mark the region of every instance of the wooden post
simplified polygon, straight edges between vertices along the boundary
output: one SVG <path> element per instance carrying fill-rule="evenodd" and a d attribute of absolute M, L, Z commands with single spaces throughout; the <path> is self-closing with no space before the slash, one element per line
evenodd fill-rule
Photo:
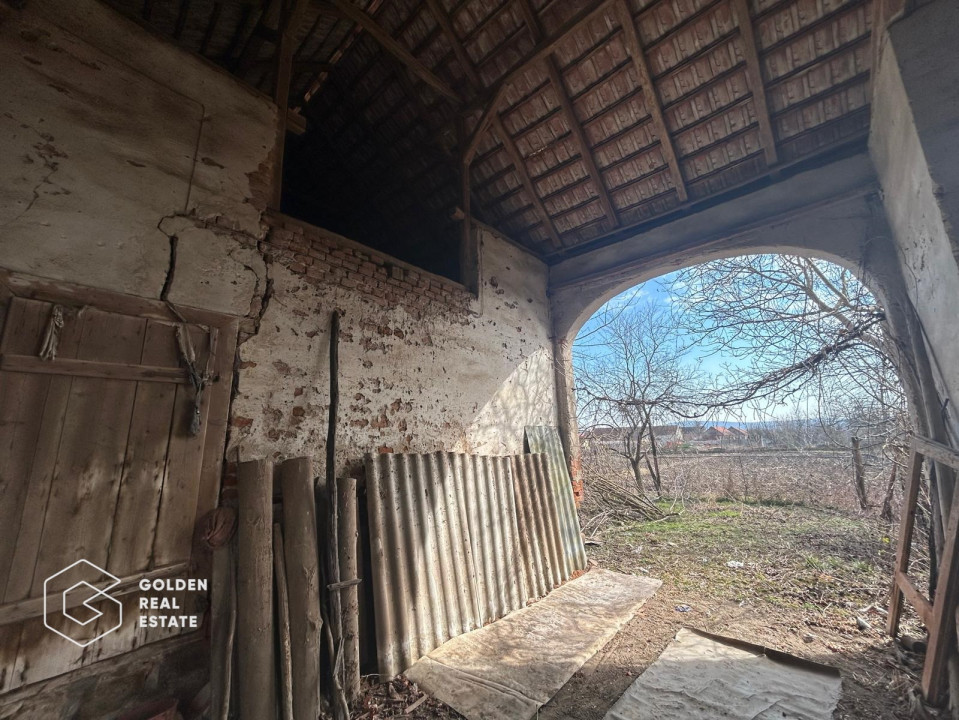
<path fill-rule="evenodd" d="M 262 720 L 275 716 L 275 683 L 272 590 L 272 492 L 273 488 L 272 463 L 264 460 L 239 463 L 238 471 L 238 497 L 239 501 L 237 583 L 238 706 L 240 720 Z"/>
<path fill-rule="evenodd" d="M 237 610 L 236 590 L 235 586 L 236 576 L 233 542 L 229 542 L 214 549 L 213 554 L 211 578 L 211 670 L 210 675 L 211 703 L 210 714 L 211 720 L 227 720 L 230 712 L 230 705 L 234 642 Z"/>
<path fill-rule="evenodd" d="M 292 646 L 293 710 L 295 718 L 318 718 L 320 710 L 320 642 L 322 626 L 320 611 L 319 574 L 312 462 L 307 457 L 284 461 L 280 468 L 286 541 L 285 553 L 290 609 L 290 632 L 295 641 Z"/>
<path fill-rule="evenodd" d="M 333 487 L 335 476 L 336 431 L 338 416 L 339 389 L 338 384 L 338 351 L 340 319 L 341 315 L 339 310 L 334 310 L 331 317 L 329 348 L 329 383 L 330 383 L 325 475 L 327 491 Z M 335 532 L 335 527 L 330 529 Z"/>
<path fill-rule="evenodd" d="M 292 8 L 281 18 L 279 31 L 280 35 L 275 58 L 276 72 L 276 79 L 274 91 L 274 100 L 277 107 L 277 119 L 273 174 L 273 181 L 271 205 L 273 209 L 280 210 L 282 201 L 282 186 L 285 144 L 288 127 L 290 85 L 292 80 L 292 66 L 296 40 L 294 36 L 297 24 L 307 0 L 296 0 Z"/>
<path fill-rule="evenodd" d="M 343 478 L 338 480 L 336 497 L 338 525 L 337 529 L 340 582 L 349 582 L 358 578 L 357 484 L 355 479 Z M 359 598 L 358 585 L 354 584 L 339 589 L 342 617 L 343 689 L 349 703 L 355 703 L 360 694 L 359 630 Z"/>
<path fill-rule="evenodd" d="M 282 531 L 279 524 L 273 524 L 273 544 L 274 567 L 277 595 L 276 601 L 280 651 L 280 678 L 281 682 L 280 697 L 283 720 L 293 720 L 292 660 L 289 599 L 286 574 L 284 564 L 284 548 Z"/>

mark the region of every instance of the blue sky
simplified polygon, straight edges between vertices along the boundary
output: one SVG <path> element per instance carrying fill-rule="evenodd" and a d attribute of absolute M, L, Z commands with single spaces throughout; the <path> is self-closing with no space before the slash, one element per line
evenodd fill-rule
<path fill-rule="evenodd" d="M 586 322 L 577 337 L 577 342 L 585 335 L 595 329 L 601 323 L 599 319 L 605 307 L 614 310 L 625 307 L 632 303 L 651 302 L 656 306 L 669 307 L 675 299 L 669 290 L 678 272 L 674 272 L 649 281 L 621 293 L 613 298 Z M 725 365 L 738 365 L 744 361 L 740 358 L 735 358 L 725 353 L 717 352 L 707 348 L 703 349 L 693 345 L 687 354 L 690 364 L 699 363 L 699 368 L 709 375 L 720 373 Z M 678 329 L 678 339 L 689 341 L 689 335 Z M 574 344 L 574 354 L 578 348 L 582 352 L 589 351 Z"/>
<path fill-rule="evenodd" d="M 596 351 L 588 347 L 589 339 L 586 335 L 600 326 L 604 308 L 614 311 L 638 303 L 649 302 L 667 309 L 676 299 L 670 290 L 678 272 L 673 272 L 634 287 L 614 297 L 585 323 L 577 337 L 573 351 L 575 364 L 577 355 L 581 356 Z M 698 365 L 700 370 L 707 375 L 717 377 L 717 382 L 722 382 L 724 368 L 749 365 L 750 357 L 735 357 L 727 352 L 697 345 L 689 333 L 677 327 L 677 338 L 691 344 L 686 356 L 690 365 Z M 706 423 L 737 424 L 769 419 L 769 412 L 758 414 L 755 408 L 745 407 L 705 419 Z M 795 407 L 782 407 L 771 412 L 773 416 L 795 412 Z"/>

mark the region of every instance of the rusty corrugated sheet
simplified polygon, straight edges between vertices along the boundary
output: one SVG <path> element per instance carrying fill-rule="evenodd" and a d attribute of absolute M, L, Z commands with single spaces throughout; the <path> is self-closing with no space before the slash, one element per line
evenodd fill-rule
<path fill-rule="evenodd" d="M 541 453 L 545 455 L 557 505 L 557 509 L 566 562 L 575 570 L 583 570 L 586 566 L 586 555 L 572 491 L 572 482 L 567 469 L 562 443 L 556 428 L 547 426 L 527 426 L 525 430 L 528 447 L 532 453 Z"/>
<path fill-rule="evenodd" d="M 564 503 L 556 491 L 559 485 L 550 479 L 545 456 L 493 457 L 440 452 L 429 454 L 367 454 L 366 463 L 379 674 L 392 677 L 448 639 L 474 629 L 525 605 L 530 598 L 540 597 L 585 566 L 571 562 L 559 512 Z M 583 547 L 578 533 L 575 542 Z"/>

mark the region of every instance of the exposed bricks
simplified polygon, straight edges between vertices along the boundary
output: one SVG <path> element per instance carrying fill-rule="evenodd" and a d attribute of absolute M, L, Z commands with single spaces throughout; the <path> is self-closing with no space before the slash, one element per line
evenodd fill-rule
<path fill-rule="evenodd" d="M 270 228 L 265 242 L 274 249 L 275 260 L 284 264 L 290 271 L 304 276 L 311 281 L 336 285 L 365 295 L 374 303 L 383 306 L 399 305 L 418 316 L 432 310 L 452 311 L 467 317 L 469 312 L 471 296 L 464 287 L 454 282 L 411 267 L 394 259 L 329 232 L 271 212 L 264 217 Z"/>

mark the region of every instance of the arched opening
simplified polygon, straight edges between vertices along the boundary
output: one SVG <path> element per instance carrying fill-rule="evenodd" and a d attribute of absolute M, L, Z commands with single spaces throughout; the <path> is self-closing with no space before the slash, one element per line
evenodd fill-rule
<path fill-rule="evenodd" d="M 587 303 L 571 344 L 571 374 L 575 379 L 584 494 L 581 517 L 596 562 L 616 570 L 650 575 L 664 580 L 660 607 L 666 628 L 688 623 L 837 665 L 847 677 L 845 703 L 851 717 L 882 716 L 900 701 L 888 688 L 884 611 L 895 550 L 896 522 L 905 464 L 905 434 L 912 426 L 909 392 L 898 376 L 914 374 L 911 352 L 888 321 L 886 303 L 897 301 L 864 267 L 838 256 L 755 254 L 730 249 L 700 262 L 665 263 L 606 289 L 602 296 Z M 928 581 L 934 498 L 926 493 L 921 504 L 922 534 L 914 546 L 912 576 Z M 921 633 L 916 617 L 906 631 Z"/>

